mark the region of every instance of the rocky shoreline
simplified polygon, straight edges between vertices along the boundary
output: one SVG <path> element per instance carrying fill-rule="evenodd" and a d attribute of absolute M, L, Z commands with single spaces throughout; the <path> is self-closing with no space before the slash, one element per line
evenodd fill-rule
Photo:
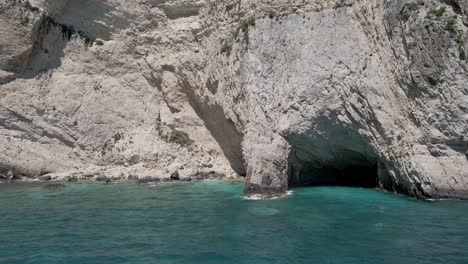
<path fill-rule="evenodd" d="M 117 178 L 100 175 L 94 176 L 84 175 L 79 177 L 75 176 L 69 176 L 61 178 L 52 178 L 47 175 L 41 176 L 34 178 L 28 178 L 24 177 L 11 179 L 0 178 L 0 189 L 3 187 L 12 185 L 17 186 L 42 186 L 48 189 L 57 189 L 65 187 L 66 184 L 71 183 L 96 183 L 100 184 L 123 183 L 146 184 L 154 185 L 159 184 L 165 184 L 189 182 L 217 180 L 230 181 L 243 181 L 243 178 L 228 178 L 220 177 L 217 175 L 212 174 L 207 177 L 200 177 L 180 178 L 176 177 L 162 178 L 154 176 L 147 176 L 141 177 L 133 176 L 126 178 Z"/>
<path fill-rule="evenodd" d="M 122 182 L 133 182 L 142 184 L 151 183 L 184 182 L 210 180 L 220 180 L 224 179 L 229 180 L 241 180 L 244 178 L 232 176 L 227 177 L 225 173 L 222 171 L 212 169 L 206 170 L 191 170 L 169 169 L 162 173 L 156 173 L 151 175 L 145 174 L 136 174 L 123 172 L 116 174 L 106 174 L 105 172 L 89 173 L 74 172 L 70 173 L 51 173 L 35 176 L 29 176 L 15 175 L 12 171 L 8 171 L 5 173 L 0 173 L 0 183 L 30 183 L 39 182 L 43 183 L 52 182 L 97 182 L 101 183 Z"/>

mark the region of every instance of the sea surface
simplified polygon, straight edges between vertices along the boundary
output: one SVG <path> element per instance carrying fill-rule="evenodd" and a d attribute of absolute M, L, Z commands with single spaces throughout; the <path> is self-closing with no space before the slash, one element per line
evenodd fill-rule
<path fill-rule="evenodd" d="M 418 201 L 371 189 L 334 187 L 296 188 L 288 197 L 271 200 L 247 200 L 242 197 L 242 182 L 207 181 L 156 186 L 132 184 L 69 184 L 63 189 L 51 190 L 38 186 L 3 185 L 0 189 L 0 263 L 42 264 L 129 263 L 141 264 L 176 263 L 282 263 L 468 263 L 468 202 L 452 201 Z"/>

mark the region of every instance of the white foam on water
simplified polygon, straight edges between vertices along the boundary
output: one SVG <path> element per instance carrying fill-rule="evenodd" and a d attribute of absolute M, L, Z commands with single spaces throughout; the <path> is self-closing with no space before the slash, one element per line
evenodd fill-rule
<path fill-rule="evenodd" d="M 259 194 L 254 194 L 256 195 L 246 196 L 241 197 L 245 200 L 263 200 L 264 198 Z"/>
<path fill-rule="evenodd" d="M 248 196 L 242 196 L 242 199 L 247 200 L 272 200 L 277 199 L 284 198 L 288 196 L 293 195 L 293 191 L 291 190 L 288 191 L 282 195 L 273 197 L 266 197 L 261 194 L 256 194 Z"/>

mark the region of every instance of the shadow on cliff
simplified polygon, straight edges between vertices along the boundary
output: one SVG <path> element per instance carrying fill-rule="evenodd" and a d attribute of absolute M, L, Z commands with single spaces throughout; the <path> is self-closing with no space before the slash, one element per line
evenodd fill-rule
<path fill-rule="evenodd" d="M 82 38 L 78 33 L 74 32 L 73 28 L 67 26 L 63 24 L 59 24 L 54 21 L 50 21 L 50 18 L 44 16 L 43 20 L 38 28 L 36 35 L 36 39 L 28 59 L 26 65 L 21 74 L 22 78 L 31 79 L 52 70 L 59 68 L 62 64 L 62 60 L 67 43 L 75 38 Z M 89 44 L 87 41 L 85 45 Z"/>
<path fill-rule="evenodd" d="M 291 146 L 291 148 L 288 159 L 288 185 L 292 187 L 297 186 L 341 186 L 374 188 L 379 186 L 379 158 L 368 138 L 360 134 L 358 124 L 350 124 L 346 125 L 339 122 L 335 115 L 317 118 L 314 122 L 310 130 L 302 134 L 290 134 L 287 139 Z M 380 177 L 385 176 L 381 173 Z"/>
<path fill-rule="evenodd" d="M 83 0 L 81 1 L 68 1 L 62 13 L 56 17 L 51 14 L 43 14 L 41 22 L 36 26 L 33 46 L 26 61 L 26 65 L 18 75 L 24 78 L 30 79 L 54 69 L 61 67 L 64 55 L 64 50 L 67 46 L 68 42 L 73 41 L 82 42 L 84 50 L 95 44 L 102 45 L 102 41 L 96 41 L 97 36 L 101 39 L 106 40 L 110 38 L 110 32 L 103 29 L 101 24 L 97 23 L 91 25 L 87 25 L 82 21 L 90 21 L 111 20 L 110 23 L 117 28 L 127 28 L 129 24 L 118 17 L 115 18 L 108 15 L 109 9 L 105 1 Z"/>
<path fill-rule="evenodd" d="M 204 123 L 211 134 L 218 143 L 229 162 L 233 170 L 238 174 L 242 176 L 246 175 L 245 163 L 242 152 L 242 145 L 243 135 L 237 130 L 232 120 L 227 118 L 222 107 L 218 105 L 209 105 L 201 101 L 199 97 L 194 92 L 188 83 L 184 82 L 181 85 L 188 98 L 189 103 L 196 113 Z"/>

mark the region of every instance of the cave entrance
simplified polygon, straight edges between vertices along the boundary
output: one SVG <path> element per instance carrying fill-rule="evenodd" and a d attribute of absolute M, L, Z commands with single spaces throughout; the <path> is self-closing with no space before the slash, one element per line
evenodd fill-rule
<path fill-rule="evenodd" d="M 290 158 L 288 166 L 288 183 L 289 187 L 311 186 L 341 186 L 350 187 L 375 188 L 379 186 L 378 167 L 376 159 L 364 156 L 357 153 L 353 153 L 353 156 L 348 156 L 342 159 L 326 162 L 318 160 L 298 160 L 296 157 Z"/>

